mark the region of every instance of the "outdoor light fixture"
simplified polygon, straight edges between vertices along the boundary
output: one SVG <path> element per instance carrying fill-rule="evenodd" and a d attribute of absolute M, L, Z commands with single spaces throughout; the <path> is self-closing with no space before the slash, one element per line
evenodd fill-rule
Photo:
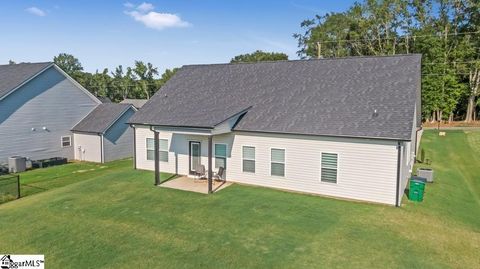
<path fill-rule="evenodd" d="M 37 130 L 33 127 L 32 126 L 31 131 L 35 131 Z"/>
<path fill-rule="evenodd" d="M 47 131 L 48 130 L 46 126 L 44 126 L 41 128 L 45 131 Z"/>

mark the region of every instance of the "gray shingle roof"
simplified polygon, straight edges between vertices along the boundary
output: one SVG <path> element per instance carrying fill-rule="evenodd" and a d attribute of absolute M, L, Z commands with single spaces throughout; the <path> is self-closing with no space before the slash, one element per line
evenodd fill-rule
<path fill-rule="evenodd" d="M 24 63 L 8 65 L 0 65 L 0 98 L 6 95 L 18 86 L 44 69 L 54 63 L 48 62 L 42 63 Z"/>
<path fill-rule="evenodd" d="M 72 131 L 94 133 L 102 133 L 106 132 L 109 127 L 125 112 L 133 105 L 127 104 L 108 103 L 104 103 L 98 105 L 95 109 L 91 111 L 88 115 L 72 128 Z"/>
<path fill-rule="evenodd" d="M 337 136 L 367 137 L 410 140 L 414 117 L 414 111 L 420 89 L 421 55 L 399 55 L 379 57 L 356 57 L 329 59 L 250 63 L 246 64 L 224 64 L 184 66 L 131 119 L 132 123 L 142 124 L 199 127 L 212 127 L 246 108 L 251 107 L 233 130 Z M 376 109 L 378 116 L 373 116 Z"/>

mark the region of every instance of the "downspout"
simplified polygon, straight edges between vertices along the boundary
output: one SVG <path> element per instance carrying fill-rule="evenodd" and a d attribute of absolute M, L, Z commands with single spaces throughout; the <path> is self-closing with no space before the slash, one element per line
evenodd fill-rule
<path fill-rule="evenodd" d="M 399 194 L 400 184 L 401 166 L 401 147 L 402 149 L 401 143 L 402 142 L 398 141 L 397 148 L 398 155 L 397 156 L 397 172 L 396 191 L 396 199 L 395 206 L 397 207 L 401 206 L 399 204 Z"/>
<path fill-rule="evenodd" d="M 415 142 L 415 146 L 414 150 L 415 148 L 414 152 L 415 158 L 414 162 L 416 163 L 417 157 L 417 153 L 418 137 L 418 131 L 419 133 L 422 129 L 423 131 L 423 127 L 419 127 L 421 128 L 417 128 L 416 133 Z"/>
<path fill-rule="evenodd" d="M 133 160 L 133 168 L 136 169 L 137 169 L 136 162 L 136 130 L 135 125 L 131 125 L 131 127 L 133 130 L 133 153 L 134 151 Z"/>

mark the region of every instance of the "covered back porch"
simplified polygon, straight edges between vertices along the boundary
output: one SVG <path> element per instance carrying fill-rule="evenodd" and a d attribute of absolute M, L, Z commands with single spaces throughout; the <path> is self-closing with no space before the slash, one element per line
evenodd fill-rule
<path fill-rule="evenodd" d="M 231 142 L 226 139 L 230 130 L 226 129 L 220 131 L 214 128 L 193 128 L 179 127 L 153 126 L 150 128 L 153 133 L 153 150 L 149 153 L 154 155 L 154 159 L 155 185 L 163 187 L 179 189 L 204 193 L 213 193 L 214 191 L 222 189 L 229 185 L 226 181 L 227 163 Z M 160 176 L 160 172 L 167 172 L 177 174 L 176 178 L 161 183 Z"/>

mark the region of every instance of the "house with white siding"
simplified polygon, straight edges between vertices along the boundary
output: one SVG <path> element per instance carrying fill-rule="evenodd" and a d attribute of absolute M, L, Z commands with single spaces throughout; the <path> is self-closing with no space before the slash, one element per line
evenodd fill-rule
<path fill-rule="evenodd" d="M 0 65 L 0 164 L 6 163 L 9 156 L 21 156 L 30 158 L 34 160 L 55 157 L 63 157 L 70 160 L 77 159 L 88 160 L 84 158 L 75 158 L 79 146 L 72 129 L 82 121 L 96 122 L 98 126 L 106 124 L 111 127 L 108 133 L 102 134 L 106 141 L 104 147 L 115 148 L 108 151 L 122 152 L 121 154 L 108 156 L 104 159 L 90 160 L 94 161 L 111 160 L 116 156 L 122 158 L 131 156 L 133 145 L 133 134 L 127 123 L 133 112 L 124 113 L 125 117 L 120 117 L 120 113 L 128 107 L 133 111 L 133 105 L 104 104 L 96 97 L 69 76 L 52 62 L 44 63 L 27 63 L 4 65 Z M 114 122 L 105 123 L 102 118 L 90 114 L 95 113 L 105 106 L 116 107 L 103 112 L 108 120 L 113 118 Z M 102 149 L 98 146 L 97 152 Z"/>
<path fill-rule="evenodd" d="M 255 185 L 341 198 L 373 202 L 399 206 L 412 169 L 421 121 L 420 104 L 421 55 L 398 55 L 377 57 L 359 57 L 231 64 L 192 65 L 184 66 L 129 120 L 134 130 L 135 150 L 135 168 L 155 171 L 155 183 L 159 184 L 159 171 L 183 175 L 194 174 L 202 164 L 208 171 L 208 187 L 212 191 L 212 174 L 222 166 L 225 170 L 224 179 L 231 182 Z"/>

